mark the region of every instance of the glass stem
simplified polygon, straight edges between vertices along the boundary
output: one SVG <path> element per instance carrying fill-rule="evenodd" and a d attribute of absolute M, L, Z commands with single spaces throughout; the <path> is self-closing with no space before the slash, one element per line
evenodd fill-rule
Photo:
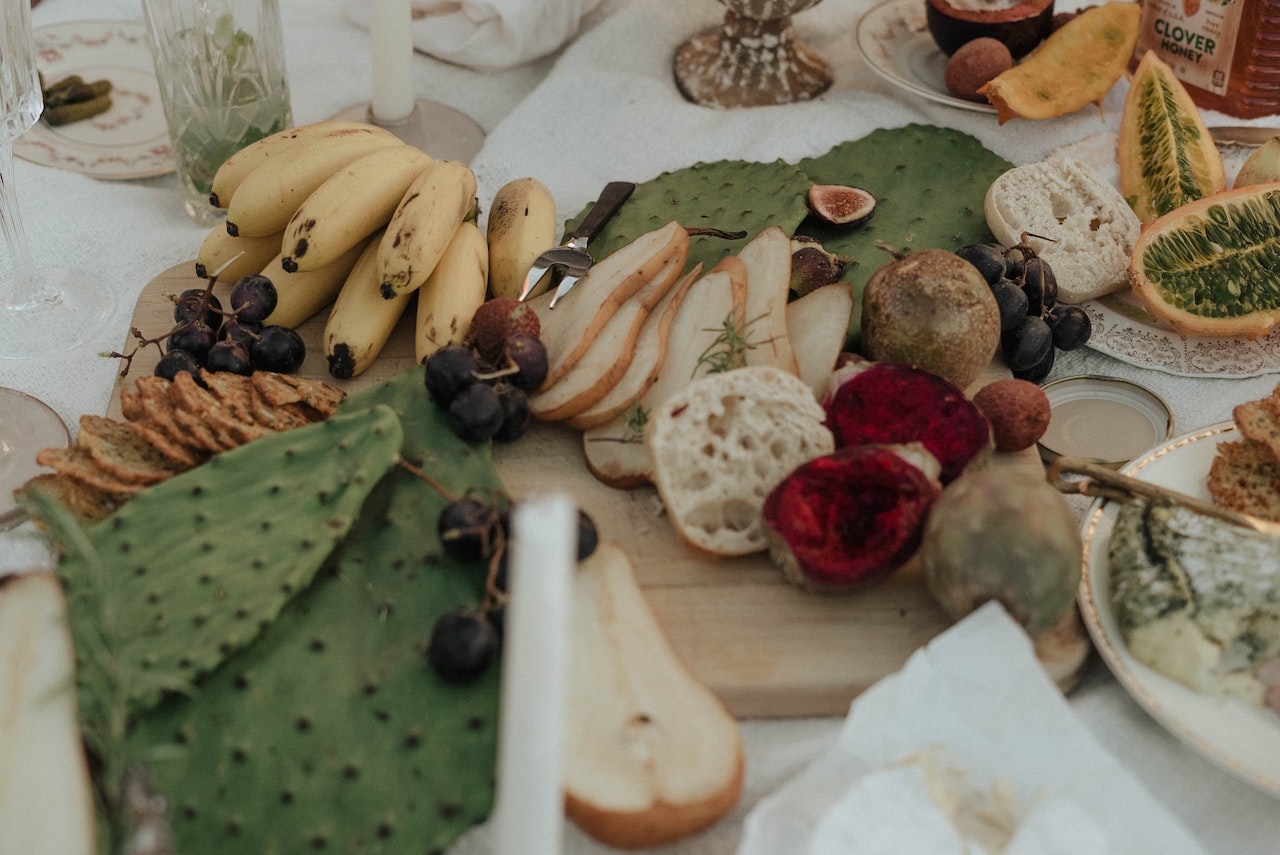
<path fill-rule="evenodd" d="M 22 223 L 18 202 L 13 184 L 14 166 L 13 146 L 11 142 L 2 142 L 0 146 L 0 228 L 3 232 L 11 260 L 11 288 L 7 295 L 0 294 L 0 306 L 11 309 L 20 309 L 38 302 L 42 297 L 26 234 Z"/>

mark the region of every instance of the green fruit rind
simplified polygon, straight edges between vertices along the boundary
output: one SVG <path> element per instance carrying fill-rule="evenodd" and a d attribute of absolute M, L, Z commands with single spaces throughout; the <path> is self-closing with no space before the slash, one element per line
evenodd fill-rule
<path fill-rule="evenodd" d="M 144 764 L 155 787 L 169 799 L 176 850 L 191 855 L 231 852 L 280 853 L 322 851 L 363 853 L 443 852 L 467 829 L 486 818 L 493 804 L 497 735 L 499 672 L 494 667 L 466 687 L 445 682 L 428 667 L 424 654 L 435 618 L 462 605 L 475 606 L 483 594 L 484 568 L 445 559 L 433 523 L 448 500 L 439 491 L 398 466 L 373 489 L 355 525 L 314 584 L 296 596 L 253 645 L 234 656 L 199 686 L 196 697 L 175 697 L 137 722 L 125 745 L 130 762 Z M 470 445 L 454 437 L 440 409 L 428 400 L 420 366 L 343 401 L 340 414 L 389 407 L 399 413 L 405 431 L 401 453 L 451 492 L 501 490 L 487 445 Z"/>
<path fill-rule="evenodd" d="M 108 743 L 125 721 L 156 705 L 165 694 L 191 692 L 199 678 L 219 666 L 230 653 L 251 643 L 297 592 L 309 585 L 331 551 L 354 523 L 369 493 L 392 465 L 404 437 L 397 416 L 385 406 L 266 437 L 220 455 L 205 464 L 144 491 L 111 516 L 85 530 L 54 500 L 33 490 L 26 508 L 45 525 L 61 553 L 58 571 L 66 590 L 69 618 L 77 648 L 82 727 L 92 743 Z"/>
<path fill-rule="evenodd" d="M 1184 335 L 1241 335 L 1254 337 L 1267 334 L 1280 320 L 1280 183 L 1251 186 L 1226 192 L 1178 208 L 1148 225 L 1134 248 L 1129 275 L 1134 291 L 1154 317 L 1162 318 Z"/>

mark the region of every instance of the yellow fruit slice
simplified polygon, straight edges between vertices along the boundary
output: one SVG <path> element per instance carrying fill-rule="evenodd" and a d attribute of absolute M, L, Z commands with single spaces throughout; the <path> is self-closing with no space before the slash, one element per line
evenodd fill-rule
<path fill-rule="evenodd" d="M 997 76 L 978 90 L 997 110 L 998 121 L 1001 125 L 1011 118 L 1045 119 L 1060 116 L 1101 100 L 1124 73 L 1136 44 L 1141 7 L 1134 2 L 1112 2 L 1087 9 L 1054 32 L 1021 62 Z"/>
<path fill-rule="evenodd" d="M 1121 191 L 1142 222 L 1149 222 L 1181 206 L 1225 189 L 1226 185 L 1222 158 L 1195 104 L 1170 67 L 1149 50 L 1144 56 L 1133 75 L 1123 108 L 1118 143 L 1118 159 Z"/>
<path fill-rule="evenodd" d="M 1280 182 L 1227 191 L 1181 206 L 1145 226 L 1132 254 L 1129 275 L 1133 290 L 1153 316 L 1164 320 L 1185 336 L 1244 336 L 1252 339 L 1266 334 L 1280 322 Z"/>

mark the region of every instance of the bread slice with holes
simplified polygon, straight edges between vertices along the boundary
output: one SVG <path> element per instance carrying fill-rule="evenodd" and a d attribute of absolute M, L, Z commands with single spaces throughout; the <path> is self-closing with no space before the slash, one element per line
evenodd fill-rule
<path fill-rule="evenodd" d="M 637 582 L 629 554 L 616 544 L 605 540 L 576 570 L 573 581 L 573 620 L 567 732 L 572 735 L 565 756 L 566 813 L 584 832 L 612 847 L 635 849 L 665 845 L 709 827 L 729 812 L 738 800 L 743 780 L 745 754 L 738 725 L 719 699 L 691 672 L 672 647 Z"/>
<path fill-rule="evenodd" d="M 1023 233 L 1029 233 L 1028 244 L 1048 263 L 1056 277 L 1060 302 L 1077 303 L 1127 288 L 1130 257 L 1140 232 L 1140 222 L 1119 191 L 1072 157 L 1063 157 L 1014 167 L 996 178 L 989 187 L 984 204 L 988 226 L 1001 245 L 1012 246 L 1019 242 Z"/>
<path fill-rule="evenodd" d="M 646 426 L 645 441 L 654 462 L 654 482 L 676 530 L 687 543 L 709 553 L 728 556 L 743 555 L 764 550 L 768 545 L 761 511 L 766 497 L 795 467 L 835 449 L 833 435 L 825 424 L 825 414 L 808 384 L 795 375 L 773 366 L 750 366 L 697 379 L 654 411 Z"/>

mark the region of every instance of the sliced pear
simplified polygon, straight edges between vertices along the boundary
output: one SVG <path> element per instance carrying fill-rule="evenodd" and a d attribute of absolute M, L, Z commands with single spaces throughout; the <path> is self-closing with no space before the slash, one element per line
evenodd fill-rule
<path fill-rule="evenodd" d="M 602 542 L 592 556 L 578 566 L 573 583 L 574 616 L 569 691 L 565 785 L 567 814 L 585 833 L 610 846 L 633 849 L 664 845 L 711 826 L 731 810 L 740 795 L 744 769 L 743 745 L 738 725 L 720 700 L 689 670 L 670 645 L 635 578 L 630 556 L 616 543 Z"/>
<path fill-rule="evenodd" d="M 791 239 L 779 226 L 771 226 L 762 231 L 738 252 L 737 256 L 747 268 L 746 335 L 751 347 L 746 354 L 747 365 L 770 365 L 796 375 L 798 370 L 786 318 L 786 308 L 790 290 L 791 264 Z"/>
<path fill-rule="evenodd" d="M 1249 186 L 1280 181 L 1280 135 L 1267 141 L 1252 152 L 1242 165 L 1233 182 L 1233 189 Z"/>
<path fill-rule="evenodd" d="M 786 318 L 788 328 L 792 333 L 793 348 L 800 378 L 813 389 L 816 397 L 821 400 L 829 378 L 844 348 L 849 332 L 854 303 L 851 284 L 846 282 L 836 282 L 815 289 L 787 305 Z"/>
<path fill-rule="evenodd" d="M 65 605 L 58 580 L 50 573 L 28 573 L 0 579 L 0 830 L 1 855 L 89 855 L 96 851 L 90 781 L 78 724 L 73 651 L 66 624 Z"/>

